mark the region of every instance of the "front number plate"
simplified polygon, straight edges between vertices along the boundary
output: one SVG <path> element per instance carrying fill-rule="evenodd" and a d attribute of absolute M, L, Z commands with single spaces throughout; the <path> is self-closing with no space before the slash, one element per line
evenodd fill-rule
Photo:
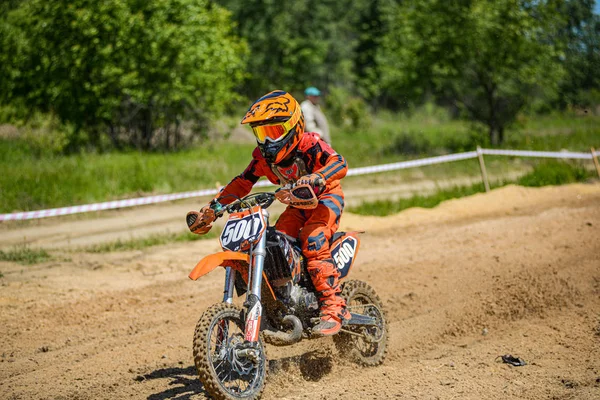
<path fill-rule="evenodd" d="M 222 232 L 220 238 L 221 245 L 223 249 L 233 251 L 247 250 L 251 244 L 255 243 L 260 237 L 266 226 L 264 218 L 259 207 L 255 207 L 250 211 L 243 212 L 230 215 L 229 219 Z"/>

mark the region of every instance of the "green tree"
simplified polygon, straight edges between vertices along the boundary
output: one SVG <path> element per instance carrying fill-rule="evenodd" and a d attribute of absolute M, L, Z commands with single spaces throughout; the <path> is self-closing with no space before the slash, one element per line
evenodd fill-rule
<path fill-rule="evenodd" d="M 520 0 L 468 0 L 457 2 L 450 2 L 442 0 L 409 0 L 397 6 L 390 14 L 390 31 L 384 39 L 378 53 L 383 88 L 389 92 L 408 101 L 419 100 L 431 92 L 439 98 L 450 100 L 472 120 L 486 124 L 491 143 L 503 143 L 505 127 L 514 121 L 518 113 L 535 97 L 553 98 L 557 92 L 557 85 L 563 73 L 559 60 L 560 48 L 546 39 L 559 23 L 557 16 L 547 10 L 548 4 L 544 2 Z"/>
<path fill-rule="evenodd" d="M 557 14 L 565 16 L 563 24 L 552 40 L 563 45 L 565 49 L 564 66 L 567 72 L 560 86 L 560 105 L 563 107 L 569 104 L 573 104 L 581 106 L 589 106 L 600 101 L 600 17 L 593 12 L 595 0 L 556 0 L 555 5 Z M 596 91 L 596 98 L 592 95 Z"/>
<path fill-rule="evenodd" d="M 238 34 L 246 40 L 250 49 L 250 53 L 247 78 L 240 90 L 249 97 L 254 98 L 273 88 L 284 88 L 289 91 L 300 91 L 310 84 L 326 90 L 330 87 L 341 87 L 350 91 L 357 91 L 358 77 L 368 76 L 369 61 L 367 51 L 376 44 L 369 36 L 369 14 L 374 6 L 370 0 L 360 0 L 349 2 L 342 2 L 335 0 L 312 0 L 293 2 L 285 2 L 274 0 L 220 0 L 220 4 L 232 11 Z M 358 54 L 359 49 L 364 55 Z"/>
<path fill-rule="evenodd" d="M 207 0 L 54 0 L 24 0 L 19 7 L 3 14 L 1 29 L 10 34 L 2 39 L 1 61 L 8 61 L 0 71 L 9 78 L 1 82 L 0 104 L 22 103 L 27 109 L 55 113 L 61 120 L 74 126 L 73 147 L 87 143 L 97 144 L 107 132 L 116 146 L 132 144 L 144 149 L 160 146 L 172 147 L 180 136 L 182 120 L 202 121 L 207 115 L 223 111 L 237 97 L 232 89 L 242 80 L 245 63 L 245 44 L 232 34 L 229 13 Z M 161 134 L 165 141 L 157 144 L 157 134 Z"/>
<path fill-rule="evenodd" d="M 381 103 L 385 104 L 388 99 L 382 97 L 380 81 L 380 67 L 377 56 L 382 40 L 387 34 L 390 28 L 388 24 L 389 19 L 387 17 L 388 13 L 394 9 L 395 0 L 372 0 L 367 2 L 366 6 L 359 11 L 358 15 L 359 19 L 355 29 L 357 33 L 358 41 L 356 48 L 354 59 L 354 64 L 357 77 L 357 85 L 359 93 L 374 105 Z"/>

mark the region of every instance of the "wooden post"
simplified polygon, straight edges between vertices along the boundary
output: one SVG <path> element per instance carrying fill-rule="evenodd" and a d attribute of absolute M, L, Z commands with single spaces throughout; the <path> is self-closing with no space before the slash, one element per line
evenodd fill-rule
<path fill-rule="evenodd" d="M 591 147 L 591 152 L 593 161 L 595 165 L 596 170 L 599 178 L 600 178 L 600 165 L 597 157 L 596 156 L 596 152 L 594 148 L 595 147 Z"/>
<path fill-rule="evenodd" d="M 486 169 L 485 165 L 482 151 L 480 147 L 481 146 L 477 146 L 477 154 L 481 171 L 482 178 L 486 192 L 490 192 L 490 188 Z"/>

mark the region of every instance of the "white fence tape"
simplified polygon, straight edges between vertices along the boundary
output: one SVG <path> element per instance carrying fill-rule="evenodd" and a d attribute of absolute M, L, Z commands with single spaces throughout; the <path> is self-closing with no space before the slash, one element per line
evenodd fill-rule
<path fill-rule="evenodd" d="M 592 155 L 591 152 L 587 153 L 582 153 L 566 151 L 555 152 L 537 151 L 506 150 L 490 149 L 481 149 L 482 154 L 487 155 L 503 155 L 510 156 L 533 157 L 547 158 L 570 159 L 592 159 Z M 595 152 L 597 156 L 598 152 Z"/>
<path fill-rule="evenodd" d="M 145 197 L 66 207 L 34 211 L 0 214 L 0 221 L 35 219 L 40 218 L 95 211 L 105 210 L 157 203 L 175 200 L 213 195 L 219 191 L 215 188 L 196 191 Z M 476 151 L 467 152 L 393 163 L 349 169 L 347 175 L 352 176 L 404 169 L 469 159 L 478 157 Z M 481 153 L 485 155 L 496 155 L 530 157 L 537 157 L 567 159 L 592 159 L 592 154 L 565 151 L 554 152 L 486 149 L 481 149 Z M 273 186 L 269 181 L 258 181 L 255 187 Z M 596 150 L 595 155 L 600 158 L 600 152 Z"/>
<path fill-rule="evenodd" d="M 205 190 L 187 192 L 165 195 L 161 195 L 137 198 L 83 205 L 58 208 L 34 211 L 5 214 L 0 214 L 0 221 L 32 219 L 73 214 L 87 212 L 104 210 L 142 205 L 182 199 L 217 194 L 217 189 L 207 189 Z"/>
<path fill-rule="evenodd" d="M 468 152 L 427 158 L 394 163 L 356 168 L 350 169 L 347 174 L 347 176 L 360 175 L 395 170 L 411 168 L 422 166 L 449 162 L 473 158 L 477 158 L 477 153 L 474 151 Z"/>

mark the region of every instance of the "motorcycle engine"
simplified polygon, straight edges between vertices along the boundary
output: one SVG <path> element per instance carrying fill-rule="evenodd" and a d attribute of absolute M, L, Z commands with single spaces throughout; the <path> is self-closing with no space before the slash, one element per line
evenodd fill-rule
<path fill-rule="evenodd" d="M 285 293 L 282 297 L 286 300 L 288 307 L 294 311 L 294 313 L 301 315 L 318 309 L 319 307 L 318 301 L 315 293 L 309 291 L 304 287 L 294 284 L 289 283 L 284 289 Z"/>
<path fill-rule="evenodd" d="M 290 311 L 299 316 L 305 315 L 310 317 L 319 307 L 317 297 L 303 285 L 304 278 L 302 278 L 303 262 L 300 249 L 292 243 L 293 239 L 274 229 L 269 227 L 267 233 L 267 244 L 264 270 L 267 277 L 277 296 L 285 305 Z"/>

